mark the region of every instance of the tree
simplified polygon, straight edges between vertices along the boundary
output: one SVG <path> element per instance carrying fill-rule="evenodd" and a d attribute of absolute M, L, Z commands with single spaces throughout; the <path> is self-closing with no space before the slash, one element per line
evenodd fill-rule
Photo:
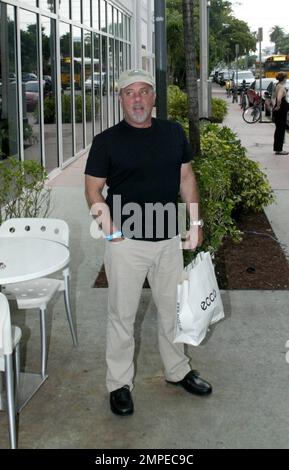
<path fill-rule="evenodd" d="M 274 43 L 275 45 L 275 49 L 274 51 L 276 55 L 281 49 L 281 47 L 280 47 L 285 35 L 284 30 L 283 28 L 277 25 L 275 25 L 271 30 L 270 37 L 270 41 Z"/>
<path fill-rule="evenodd" d="M 195 38 L 193 15 L 195 0 L 182 0 L 184 33 L 184 46 L 186 69 L 186 87 L 188 96 L 189 110 L 188 108 L 189 126 L 189 136 L 193 151 L 193 156 L 200 155 L 200 137 L 199 124 L 198 101 L 197 75 L 196 70 Z"/>
<path fill-rule="evenodd" d="M 209 35 L 209 69 L 212 70 L 215 66 L 221 62 L 229 64 L 235 59 L 235 45 L 239 43 L 240 51 L 240 55 L 247 54 L 251 50 L 256 50 L 256 39 L 245 22 L 237 19 L 233 16 L 231 2 L 224 0 L 211 0 L 211 5 L 209 11 L 210 20 Z M 183 23 L 181 15 L 182 7 L 182 0 L 167 0 L 166 4 L 167 10 L 167 27 L 168 49 L 168 71 L 170 83 L 176 83 L 183 88 L 185 82 L 185 60 L 183 38 Z M 199 70 L 199 1 L 195 0 L 192 4 L 192 11 L 196 57 L 196 69 Z"/>

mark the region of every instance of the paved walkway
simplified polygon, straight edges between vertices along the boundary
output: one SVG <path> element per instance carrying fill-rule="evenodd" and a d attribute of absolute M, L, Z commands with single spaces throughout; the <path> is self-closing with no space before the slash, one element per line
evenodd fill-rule
<path fill-rule="evenodd" d="M 164 383 L 156 336 L 156 311 L 149 289 L 143 291 L 136 323 L 136 376 L 134 393 L 135 415 L 124 418 L 115 416 L 110 412 L 105 384 L 105 334 L 107 289 L 91 289 L 101 265 L 103 257 L 103 244 L 92 239 L 89 234 L 90 219 L 83 192 L 83 169 L 86 159 L 82 157 L 51 182 L 53 189 L 53 216 L 65 218 L 70 225 L 73 305 L 78 328 L 79 348 L 73 348 L 61 298 L 54 302 L 48 314 L 49 348 L 48 368 L 49 378 L 20 415 L 19 444 L 20 448 L 142 449 L 159 448 L 168 449 L 199 448 L 289 448 L 288 434 L 289 422 L 289 364 L 285 361 L 286 342 L 289 338 L 289 291 L 227 291 L 222 293 L 227 317 L 212 329 L 205 342 L 197 348 L 188 347 L 187 351 L 192 360 L 192 367 L 198 369 L 213 384 L 214 392 L 210 398 L 192 397 L 183 390 Z M 249 152 L 250 157 L 260 160 L 269 177 L 277 196 L 277 204 L 266 210 L 274 229 L 281 241 L 289 246 L 289 231 L 288 222 L 289 158 L 275 157 L 272 152 L 272 138 L 275 127 L 271 124 L 256 124 L 251 126 L 242 121 L 238 105 L 231 104 L 227 124 L 236 131 Z M 14 313 L 14 320 L 23 329 L 22 356 L 28 370 L 39 369 L 39 324 L 36 312 Z M 0 413 L 0 448 L 6 448 L 8 444 L 5 414 Z M 222 89 L 216 88 L 217 95 L 224 94 Z"/>

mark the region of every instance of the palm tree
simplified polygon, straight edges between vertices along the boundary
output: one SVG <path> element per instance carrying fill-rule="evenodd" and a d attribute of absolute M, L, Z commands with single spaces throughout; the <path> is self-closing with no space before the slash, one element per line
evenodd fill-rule
<path fill-rule="evenodd" d="M 280 47 L 279 46 L 283 39 L 285 34 L 283 28 L 277 25 L 275 25 L 271 30 L 270 36 L 270 41 L 274 43 L 275 45 L 275 54 L 278 53 Z"/>
<path fill-rule="evenodd" d="M 196 68 L 195 38 L 194 29 L 193 13 L 194 9 L 194 0 L 182 0 L 183 12 L 184 34 L 184 41 L 186 65 L 186 88 L 188 96 L 189 107 L 188 111 L 189 121 L 189 134 L 190 142 L 192 146 L 194 155 L 200 155 L 200 138 L 199 123 L 198 100 L 197 75 Z"/>

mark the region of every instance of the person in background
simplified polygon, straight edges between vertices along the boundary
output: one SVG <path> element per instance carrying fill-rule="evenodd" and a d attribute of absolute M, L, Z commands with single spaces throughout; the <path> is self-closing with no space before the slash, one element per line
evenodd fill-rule
<path fill-rule="evenodd" d="M 166 216 L 164 220 L 163 232 L 158 230 L 159 217 L 148 219 L 145 214 L 148 206 L 157 204 L 164 208 L 169 204 L 176 206 L 179 192 L 190 217 L 190 226 L 187 239 L 188 248 L 192 250 L 201 245 L 203 240 L 202 221 L 199 215 L 199 195 L 196 180 L 191 166 L 192 150 L 180 125 L 170 121 L 152 118 L 152 112 L 156 99 L 154 78 L 144 70 L 130 70 L 122 73 L 119 79 L 119 98 L 123 109 L 124 119 L 118 124 L 96 136 L 92 144 L 85 171 L 86 177 L 86 199 L 105 235 L 105 267 L 109 285 L 106 352 L 107 372 L 106 384 L 110 395 L 110 410 L 117 415 L 131 415 L 134 411 L 132 396 L 134 373 L 134 324 L 144 282 L 147 276 L 158 313 L 158 332 L 159 348 L 164 367 L 165 378 L 168 383 L 182 387 L 190 393 L 198 395 L 209 395 L 212 391 L 211 385 L 190 368 L 189 359 L 184 352 L 184 345 L 173 343 L 176 315 L 177 285 L 180 281 L 183 268 L 183 260 L 177 224 L 173 230 Z M 132 204 L 141 209 L 140 219 L 132 235 L 127 226 Z M 114 201 L 117 196 L 121 201 L 121 215 L 115 208 Z M 106 183 L 108 187 L 108 193 L 105 201 L 102 193 Z"/>
<path fill-rule="evenodd" d="M 287 113 L 289 110 L 289 105 L 286 99 L 287 91 L 285 87 L 287 76 L 287 72 L 279 72 L 276 77 L 278 81 L 275 92 L 275 104 L 273 108 L 273 119 L 275 123 L 276 128 L 275 128 L 273 149 L 276 155 L 288 155 L 289 153 L 283 149 L 285 134 L 287 118 Z"/>

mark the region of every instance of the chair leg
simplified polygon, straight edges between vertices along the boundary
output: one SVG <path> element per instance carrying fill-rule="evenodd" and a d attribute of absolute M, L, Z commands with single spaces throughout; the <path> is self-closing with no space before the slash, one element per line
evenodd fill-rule
<path fill-rule="evenodd" d="M 41 344 L 41 374 L 42 378 L 44 378 L 46 374 L 47 354 L 47 345 L 46 324 L 46 309 L 41 307 L 40 312 L 40 324 Z"/>
<path fill-rule="evenodd" d="M 1 411 L 5 409 L 4 400 L 4 391 L 3 380 L 3 376 L 4 372 L 0 371 L 0 409 Z"/>
<path fill-rule="evenodd" d="M 18 412 L 18 401 L 19 397 L 20 379 L 20 344 L 17 344 L 15 348 L 15 402 L 16 412 Z"/>
<path fill-rule="evenodd" d="M 7 405 L 7 409 L 9 425 L 10 445 L 11 449 L 16 449 L 17 447 L 16 425 L 15 416 L 15 399 L 13 381 L 13 367 L 12 354 L 8 355 L 5 355 L 5 367 L 6 383 Z"/>
<path fill-rule="evenodd" d="M 73 323 L 72 315 L 71 311 L 70 294 L 70 290 L 69 275 L 64 275 L 64 281 L 65 285 L 64 294 L 65 305 L 67 318 L 69 325 L 71 334 L 73 341 L 74 346 L 77 346 L 78 344 L 76 333 Z"/>

